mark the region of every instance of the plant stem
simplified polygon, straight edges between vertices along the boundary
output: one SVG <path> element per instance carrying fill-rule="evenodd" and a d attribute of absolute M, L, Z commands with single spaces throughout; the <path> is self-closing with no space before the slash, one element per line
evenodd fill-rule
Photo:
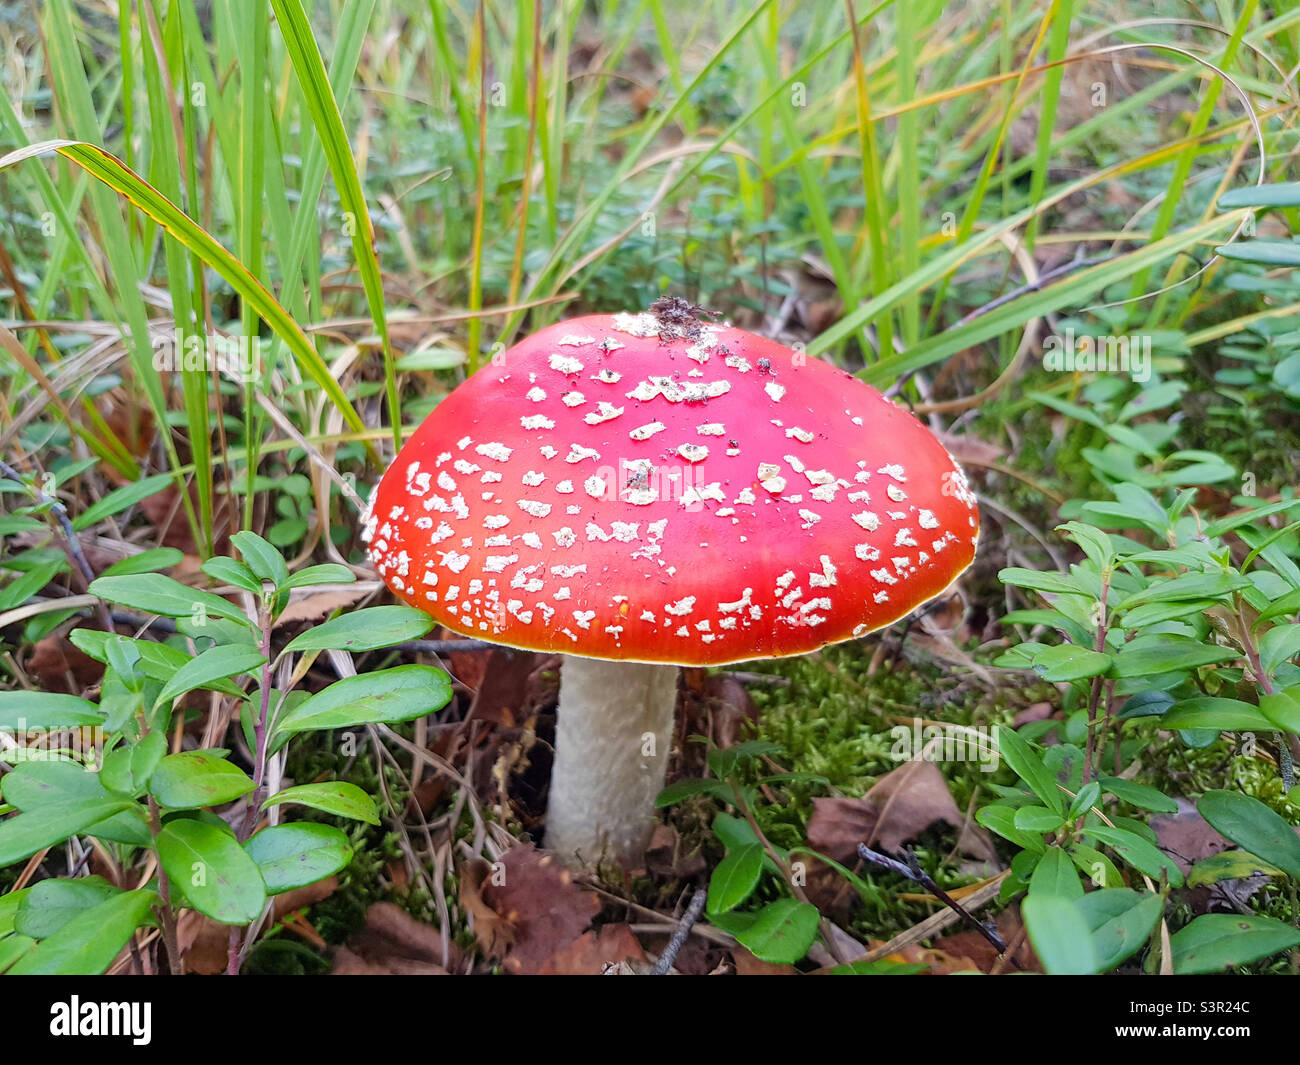
<path fill-rule="evenodd" d="M 1082 777 L 1082 784 L 1086 785 L 1090 781 L 1096 745 L 1096 734 L 1097 712 L 1103 684 L 1103 678 L 1100 674 L 1092 678 L 1088 709 L 1088 725 L 1086 742 L 1085 761 Z M 1108 568 L 1103 568 L 1101 579 L 1101 593 L 1098 601 L 1097 632 L 1095 650 L 1100 653 L 1104 653 L 1107 632 L 1106 607 L 1111 576 Z"/>
<path fill-rule="evenodd" d="M 158 891 L 162 904 L 160 915 L 164 948 L 167 956 L 169 972 L 174 975 L 184 975 L 184 960 L 179 948 L 176 914 L 171 903 L 170 883 L 168 875 L 159 860 L 158 869 Z M 161 829 L 160 811 L 156 799 L 150 794 L 148 801 L 151 834 L 156 838 Z"/>
<path fill-rule="evenodd" d="M 1263 668 L 1257 647 L 1250 634 L 1250 626 L 1242 607 L 1242 601 L 1238 595 L 1237 601 L 1238 605 L 1237 616 L 1242 645 L 1252 673 L 1259 688 L 1266 694 L 1272 694 L 1276 691 Z M 1295 786 L 1295 775 L 1294 760 L 1290 744 L 1290 739 L 1281 732 L 1274 732 L 1273 736 L 1277 746 L 1279 769 L 1284 787 L 1288 792 Z"/>
<path fill-rule="evenodd" d="M 259 601 L 258 620 L 261 638 L 260 649 L 266 660 L 262 667 L 260 681 L 260 707 L 254 726 L 256 752 L 253 773 L 254 787 L 246 803 L 242 822 L 236 834 L 240 844 L 246 843 L 251 836 L 259 820 L 264 793 L 264 782 L 269 734 L 269 706 L 274 667 L 271 657 L 271 636 L 272 622 L 269 599 L 265 596 Z M 241 946 L 239 928 L 233 926 L 229 934 L 226 975 L 238 975 L 241 961 L 247 942 Z"/>

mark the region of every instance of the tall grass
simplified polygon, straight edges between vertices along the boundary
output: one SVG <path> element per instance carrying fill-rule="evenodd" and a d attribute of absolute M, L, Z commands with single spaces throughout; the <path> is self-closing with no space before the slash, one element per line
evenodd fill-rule
<path fill-rule="evenodd" d="M 1214 65 L 1249 91 L 1275 178 L 1295 146 L 1297 13 L 1268 18 L 1253 0 L 1230 6 L 1220 27 L 1182 21 L 1179 5 L 884 2 L 811 5 L 789 2 L 435 1 L 141 0 L 134 4 L 50 0 L 4 23 L 0 127 L 5 323 L 12 342 L 0 345 L 1 450 L 33 471 L 82 453 L 101 460 L 86 476 L 97 494 L 150 468 L 171 473 L 201 553 L 213 550 L 214 502 L 227 492 L 243 497 L 242 524 L 273 522 L 260 489 L 308 457 L 321 538 L 345 490 L 324 459 L 366 477 L 438 395 L 500 343 L 570 312 L 647 303 L 664 288 L 684 291 L 757 327 L 788 326 L 800 285 L 830 283 L 838 313 L 807 345 L 883 386 L 966 351 L 984 352 L 986 369 L 967 381 L 974 390 L 1008 367 L 1028 323 L 1175 284 L 1246 216 L 1213 210 L 1213 191 L 1256 179 L 1255 131 Z M 155 371 L 154 332 L 259 336 L 267 355 L 237 387 L 207 366 Z M 1146 329 L 1194 327 L 1197 337 L 1221 336 L 1231 323 L 1199 318 L 1211 297 L 1207 274 L 1126 311 Z M 1067 257 L 1077 247 L 1093 262 L 1040 283 L 1023 269 L 1027 256 Z M 1181 53 L 1130 48 L 1143 40 L 1177 46 Z M 908 378 L 903 395 L 919 398 L 922 378 Z M 1100 81 L 1105 102 L 1086 105 Z"/>

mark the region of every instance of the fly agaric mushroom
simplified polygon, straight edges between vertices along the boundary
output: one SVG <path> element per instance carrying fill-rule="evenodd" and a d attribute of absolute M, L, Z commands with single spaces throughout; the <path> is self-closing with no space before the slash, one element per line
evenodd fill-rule
<path fill-rule="evenodd" d="M 649 836 L 671 744 L 678 668 L 798 655 L 887 626 L 943 592 L 973 560 L 978 531 L 977 503 L 957 465 L 930 431 L 880 393 L 839 369 L 737 328 L 702 323 L 686 301 L 667 298 L 646 313 L 587 316 L 559 323 L 524 339 L 450 394 L 409 439 L 377 487 L 364 519 L 370 558 L 395 595 L 459 633 L 523 649 L 564 654 L 545 843 L 569 860 L 638 859 Z"/>

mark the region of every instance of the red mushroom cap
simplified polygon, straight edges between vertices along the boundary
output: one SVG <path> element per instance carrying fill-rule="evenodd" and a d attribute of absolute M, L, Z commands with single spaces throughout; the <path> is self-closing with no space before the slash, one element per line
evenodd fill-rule
<path fill-rule="evenodd" d="M 380 575 L 402 600 L 431 614 L 452 631 L 522 648 L 609 659 L 703 665 L 800 654 L 886 626 L 942 592 L 973 560 L 978 532 L 977 504 L 960 469 L 929 429 L 863 382 L 823 362 L 736 328 L 691 322 L 685 327 L 645 313 L 589 316 L 557 323 L 520 342 L 449 395 L 410 438 L 371 496 L 363 536 Z"/>

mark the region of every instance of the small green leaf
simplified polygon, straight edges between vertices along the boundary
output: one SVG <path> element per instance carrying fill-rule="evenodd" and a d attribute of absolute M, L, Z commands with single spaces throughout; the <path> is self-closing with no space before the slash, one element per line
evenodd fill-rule
<path fill-rule="evenodd" d="M 143 794 L 154 771 L 167 750 L 167 735 L 156 728 L 133 745 L 118 748 L 105 758 L 100 773 L 101 780 L 106 788 L 137 797 Z"/>
<path fill-rule="evenodd" d="M 170 474 L 159 474 L 122 487 L 112 491 L 102 499 L 89 507 L 74 519 L 72 523 L 75 531 L 83 531 L 165 489 L 174 480 Z"/>
<path fill-rule="evenodd" d="M 342 781 L 326 781 L 295 786 L 282 790 L 267 800 L 264 805 L 268 807 L 285 803 L 295 803 L 336 815 L 376 825 L 380 823 L 374 801 L 368 794 L 356 785 Z"/>
<path fill-rule="evenodd" d="M 220 923 L 242 925 L 250 923 L 260 915 L 266 900 L 266 887 L 256 862 L 240 845 L 228 827 L 191 819 L 173 819 L 163 826 L 156 839 L 159 859 L 170 880 L 193 908 Z"/>
<path fill-rule="evenodd" d="M 1049 647 L 1034 656 L 1032 667 L 1046 682 L 1066 682 L 1085 679 L 1103 674 L 1111 667 L 1112 659 L 1110 655 L 1071 644 L 1064 644 Z"/>
<path fill-rule="evenodd" d="M 1167 637 L 1156 641 L 1126 644 L 1115 656 L 1112 672 L 1116 678 L 1145 677 L 1192 669 L 1237 658 L 1240 653 L 1232 649 L 1207 644 L 1188 638 Z"/>
<path fill-rule="evenodd" d="M 231 543 L 241 554 L 250 570 L 259 578 L 269 581 L 279 589 L 289 580 L 289 573 L 286 562 L 280 552 L 265 539 L 255 533 L 245 530 L 234 534 L 231 538 Z"/>
<path fill-rule="evenodd" d="M 209 752 L 191 751 L 166 756 L 160 761 L 151 778 L 150 791 L 159 804 L 170 809 L 189 809 L 223 804 L 251 792 L 255 785 L 251 778 L 235 765 Z"/>
<path fill-rule="evenodd" d="M 175 548 L 164 547 L 147 549 L 122 559 L 106 568 L 99 576 L 122 576 L 152 572 L 172 567 L 180 563 L 184 557 L 183 553 Z"/>
<path fill-rule="evenodd" d="M 725 779 L 731 776 L 740 763 L 758 758 L 764 755 L 781 752 L 781 747 L 776 743 L 760 740 L 750 740 L 724 748 L 716 748 L 708 752 L 707 762 L 711 771 L 720 779 Z"/>
<path fill-rule="evenodd" d="M 1260 639 L 1258 648 L 1262 667 L 1267 673 L 1272 674 L 1283 664 L 1300 653 L 1300 624 L 1276 625 L 1267 631 Z"/>
<path fill-rule="evenodd" d="M 1155 788 L 1114 776 L 1100 779 L 1104 789 L 1123 801 L 1144 810 L 1160 813 L 1177 813 L 1177 803 Z"/>
<path fill-rule="evenodd" d="M 755 921 L 744 931 L 736 934 L 736 939 L 759 959 L 776 964 L 792 964 L 805 956 L 816 938 L 820 916 L 814 906 L 791 899 L 782 899 L 769 904 L 760 911 Z"/>
<path fill-rule="evenodd" d="M 1022 903 L 1021 910 L 1028 936 L 1046 971 L 1052 975 L 1092 974 L 1098 971 L 1099 963 L 1090 930 L 1083 916 L 1070 899 L 1055 895 L 1030 895 Z"/>
<path fill-rule="evenodd" d="M 1281 869 L 1294 878 L 1300 878 L 1300 839 L 1292 827 L 1276 813 L 1257 799 L 1232 791 L 1209 791 L 1197 801 L 1197 810 L 1214 829 L 1239 846 Z"/>
<path fill-rule="evenodd" d="M 62 842 L 72 835 L 83 832 L 93 825 L 134 806 L 131 800 L 107 798 L 48 804 L 10 817 L 0 823 L 0 868 L 27 858 L 38 851 Z"/>
<path fill-rule="evenodd" d="M 0 691 L 0 730 L 10 733 L 40 730 L 51 730 L 103 724 L 103 716 L 94 704 L 74 696 L 55 693 L 24 691 Z"/>
<path fill-rule="evenodd" d="M 1016 829 L 1027 832 L 1040 833 L 1054 832 L 1064 824 L 1064 818 L 1061 813 L 1041 806 L 1024 806 L 1015 811 L 1014 822 Z"/>
<path fill-rule="evenodd" d="M 1161 719 L 1161 723 L 1171 728 L 1186 729 L 1213 729 L 1229 731 L 1272 731 L 1277 727 L 1255 706 L 1236 699 L 1213 697 L 1197 697 L 1175 703 Z"/>
<path fill-rule="evenodd" d="M 1109 888 L 1091 892 L 1077 899 L 1074 904 L 1091 931 L 1091 937 L 1097 961 L 1097 973 L 1110 971 L 1131 956 L 1147 942 L 1163 911 L 1163 902 L 1157 894 L 1141 893 L 1125 888 Z"/>
<path fill-rule="evenodd" d="M 1022 848 L 1041 855 L 1046 849 L 1040 834 L 1028 832 L 1017 828 L 1015 822 L 1015 810 L 1008 806 L 994 804 L 982 808 L 976 812 L 976 821 L 982 826 Z"/>
<path fill-rule="evenodd" d="M 340 871 L 351 861 L 353 850 L 347 836 L 336 827 L 311 822 L 295 822 L 266 828 L 255 834 L 245 845 L 245 851 L 255 862 L 265 884 L 267 894 L 273 895 L 314 883 Z"/>
<path fill-rule="evenodd" d="M 1188 888 L 1211 885 L 1224 880 L 1248 878 L 1258 873 L 1268 876 L 1285 876 L 1284 871 L 1245 850 L 1235 849 L 1215 854 L 1194 864 L 1187 876 Z"/>
<path fill-rule="evenodd" d="M 1123 886 L 1123 878 L 1112 861 L 1099 850 L 1082 843 L 1070 843 L 1065 846 L 1071 860 L 1083 875 L 1096 887 L 1113 888 Z"/>
<path fill-rule="evenodd" d="M 1112 608 L 1118 613 L 1140 604 L 1176 600 L 1218 599 L 1235 590 L 1249 586 L 1250 580 L 1235 573 L 1188 573 L 1166 580 L 1155 582 L 1121 600 Z"/>
<path fill-rule="evenodd" d="M 126 576 L 100 577 L 89 585 L 89 592 L 107 601 L 147 613 L 176 618 L 191 618 L 202 612 L 249 626 L 250 621 L 240 608 L 215 594 L 190 587 L 162 574 L 151 573 Z"/>
<path fill-rule="evenodd" d="M 713 914 L 731 911 L 749 896 L 757 885 L 761 874 L 763 862 L 763 847 L 756 843 L 729 852 L 713 871 L 708 890 L 707 913 Z"/>
<path fill-rule="evenodd" d="M 362 609 L 336 618 L 306 630 L 288 644 L 286 651 L 297 652 L 312 650 L 335 649 L 357 652 L 393 645 L 422 637 L 434 626 L 435 620 L 424 612 L 405 605 L 390 605 Z"/>
<path fill-rule="evenodd" d="M 1256 239 L 1236 242 L 1229 245 L 1216 246 L 1215 254 L 1231 260 L 1257 263 L 1272 267 L 1300 267 L 1300 245 L 1289 241 Z"/>
<path fill-rule="evenodd" d="M 277 733 L 289 734 L 307 730 L 344 728 L 368 723 L 405 721 L 424 716 L 442 708 L 451 698 L 452 688 L 445 672 L 430 666 L 406 665 L 340 680 L 293 707 L 276 724 Z"/>
<path fill-rule="evenodd" d="M 1039 571 L 1016 567 L 1009 567 L 999 571 L 998 577 L 1004 583 L 1035 590 L 1059 594 L 1066 594 L 1087 596 L 1089 592 L 1073 577 L 1051 571 Z"/>
<path fill-rule="evenodd" d="M 1225 211 L 1243 207 L 1300 207 L 1300 182 L 1283 182 L 1239 187 L 1229 190 L 1219 197 L 1218 206 L 1220 210 Z"/>
<path fill-rule="evenodd" d="M 1181 887 L 1183 883 L 1182 873 L 1174 861 L 1145 839 L 1131 832 L 1121 829 L 1098 825 L 1088 825 L 1084 830 L 1084 835 L 1111 846 L 1125 862 L 1153 879 L 1158 879 L 1163 869 L 1167 873 L 1170 884 L 1174 887 Z"/>
<path fill-rule="evenodd" d="M 153 923 L 152 909 L 159 897 L 151 890 L 123 891 L 72 918 L 57 931 L 28 951 L 9 971 L 9 975 L 97 975 L 104 972 L 121 951 L 137 928 L 146 923 Z"/>
<path fill-rule="evenodd" d="M 207 559 L 200 567 L 203 572 L 218 582 L 232 585 L 257 595 L 263 594 L 263 582 L 243 563 L 231 558 L 219 556 Z"/>
<path fill-rule="evenodd" d="M 25 895 L 14 917 L 13 926 L 16 931 L 38 940 L 51 936 L 73 918 L 118 893 L 120 889 L 98 875 L 73 879 L 51 878 L 37 883 Z"/>
<path fill-rule="evenodd" d="M 1071 804 L 1068 817 L 1072 820 L 1081 816 L 1092 808 L 1098 801 L 1101 791 L 1101 784 L 1096 781 L 1091 781 L 1079 790 Z"/>
<path fill-rule="evenodd" d="M 665 808 L 676 804 L 694 795 L 709 794 L 725 799 L 732 795 L 730 786 L 720 781 L 711 779 L 683 779 L 668 786 L 659 793 L 655 801 L 656 808 Z"/>
<path fill-rule="evenodd" d="M 1300 732 L 1300 701 L 1288 691 L 1279 691 L 1260 695 L 1259 710 L 1275 727 L 1292 732 Z"/>
<path fill-rule="evenodd" d="M 266 657 L 257 649 L 244 644 L 224 645 L 218 644 L 204 651 L 186 663 L 166 683 L 157 697 L 158 704 L 174 699 L 193 690 L 207 687 L 216 682 L 246 673 L 252 674 L 266 663 Z"/>
<path fill-rule="evenodd" d="M 147 677 L 165 684 L 182 668 L 192 660 L 192 656 L 165 644 L 142 639 L 135 639 L 87 629 L 75 629 L 68 636 L 73 645 L 95 660 L 107 663 L 109 645 L 118 642 L 131 643 L 140 655 L 135 668 Z M 206 687 L 233 696 L 242 696 L 242 691 L 229 681 L 214 681 Z M 209 619 L 208 627 L 231 624 Z"/>
<path fill-rule="evenodd" d="M 345 566 L 334 563 L 327 563 L 307 567 L 291 575 L 281 586 L 281 590 L 288 590 L 301 587 L 326 584 L 347 584 L 356 582 L 356 575 Z"/>
<path fill-rule="evenodd" d="M 1057 531 L 1063 531 L 1079 545 L 1089 559 L 1102 571 L 1114 558 L 1114 547 L 1109 535 L 1096 527 L 1076 521 L 1068 521 L 1057 527 Z"/>
<path fill-rule="evenodd" d="M 1028 743 L 1011 728 L 998 728 L 997 733 L 997 743 L 1002 756 L 1012 769 L 1047 806 L 1063 815 L 1066 809 L 1065 803 L 1055 777 L 1046 767 L 1041 759 L 1032 749 Z"/>
<path fill-rule="evenodd" d="M 126 795 L 110 795 L 99 775 L 69 761 L 40 761 L 20 764 L 1 781 L 5 800 L 24 812 L 34 812 L 55 805 L 113 799 L 125 799 Z M 131 809 L 90 825 L 83 833 L 100 839 L 134 845 L 146 845 L 151 841 L 151 835 L 143 819 L 143 809 L 137 804 L 131 804 Z"/>
<path fill-rule="evenodd" d="M 1069 856 L 1059 847 L 1049 847 L 1035 867 L 1030 879 L 1029 894 L 1034 897 L 1052 895 L 1067 898 L 1083 897 L 1083 888 Z"/>
<path fill-rule="evenodd" d="M 1206 914 L 1196 918 L 1188 925 L 1171 936 L 1172 963 L 1177 975 L 1216 972 L 1234 966 L 1243 965 L 1300 945 L 1300 930 L 1286 923 L 1266 917 L 1219 914 Z"/>

